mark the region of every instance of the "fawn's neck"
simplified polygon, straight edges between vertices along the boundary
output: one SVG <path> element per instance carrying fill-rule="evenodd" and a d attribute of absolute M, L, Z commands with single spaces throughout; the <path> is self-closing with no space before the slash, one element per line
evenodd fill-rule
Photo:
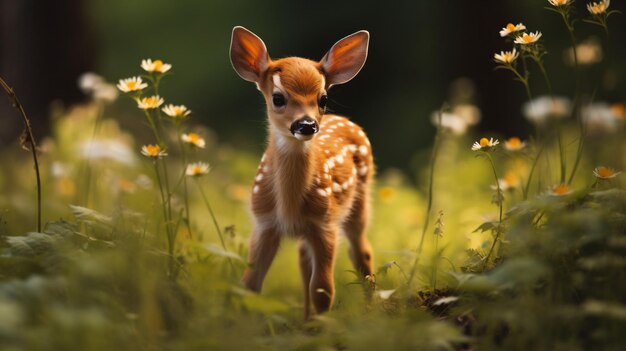
<path fill-rule="evenodd" d="M 311 187 L 314 179 L 315 161 L 315 155 L 314 144 L 310 141 L 305 142 L 270 131 L 269 149 L 273 150 L 272 155 L 272 167 L 274 174 L 274 192 L 277 198 L 277 208 L 282 217 L 295 222 L 299 216 L 304 196 Z"/>

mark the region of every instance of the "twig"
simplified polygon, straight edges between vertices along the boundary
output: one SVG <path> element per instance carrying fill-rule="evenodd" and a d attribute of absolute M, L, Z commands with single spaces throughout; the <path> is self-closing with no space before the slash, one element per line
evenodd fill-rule
<path fill-rule="evenodd" d="M 41 183 L 36 142 L 32 130 L 30 121 L 19 99 L 10 86 L 0 77 L 0 83 L 10 99 L 13 101 L 12 105 L 19 111 L 24 123 L 26 133 L 28 137 L 28 141 L 30 145 L 30 149 L 32 153 L 35 170 L 37 189 L 37 231 L 41 233 L 41 218 L 42 214 L 41 207 Z"/>

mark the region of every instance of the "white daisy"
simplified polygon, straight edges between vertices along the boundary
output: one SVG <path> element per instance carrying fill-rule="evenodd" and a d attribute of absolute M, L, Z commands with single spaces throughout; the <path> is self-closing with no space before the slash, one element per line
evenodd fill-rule
<path fill-rule="evenodd" d="M 150 59 L 144 59 L 141 63 L 141 67 L 146 71 L 151 73 L 155 72 L 160 73 L 164 73 L 170 70 L 172 66 L 173 65 L 165 63 L 161 60 L 156 59 L 158 60 L 153 61 Z"/>
<path fill-rule="evenodd" d="M 123 92 L 129 92 L 141 90 L 147 87 L 147 83 L 143 83 L 141 77 L 132 77 L 130 78 L 124 79 L 120 79 L 118 85 L 117 83 L 117 88 Z"/>
<path fill-rule="evenodd" d="M 187 107 L 183 105 L 176 105 L 170 104 L 163 107 L 162 110 L 166 114 L 171 117 L 179 118 L 188 116 L 191 112 L 191 110 L 187 109 Z"/>
<path fill-rule="evenodd" d="M 537 31 L 533 33 L 524 33 L 521 35 L 516 37 L 514 41 L 514 43 L 522 45 L 527 45 L 536 43 L 541 37 L 542 33 L 538 31 Z"/>
<path fill-rule="evenodd" d="M 603 1 L 589 3 L 587 6 L 588 11 L 593 15 L 598 15 L 606 13 L 607 10 L 610 4 L 610 0 L 601 0 Z"/>
<path fill-rule="evenodd" d="M 500 143 L 497 139 L 495 140 L 492 138 L 488 139 L 484 137 L 483 137 L 472 145 L 472 151 L 476 151 L 484 149 L 488 149 L 494 147 Z"/>
<path fill-rule="evenodd" d="M 205 144 L 205 140 L 196 133 L 189 133 L 187 134 L 182 134 L 181 138 L 183 142 L 184 142 L 199 148 L 205 148 L 206 142 Z"/>
<path fill-rule="evenodd" d="M 594 176 L 598 178 L 599 179 L 603 179 L 603 180 L 615 178 L 617 175 L 621 174 L 621 171 L 615 171 L 615 169 L 607 167 L 602 166 L 594 169 L 593 172 Z"/>
<path fill-rule="evenodd" d="M 188 176 L 192 176 L 192 177 L 205 175 L 209 173 L 210 169 L 210 167 L 208 163 L 198 162 L 187 165 L 185 173 Z"/>
<path fill-rule="evenodd" d="M 513 62 L 518 58 L 519 54 L 516 50 L 514 47 L 512 51 L 501 51 L 500 54 L 496 53 L 494 55 L 494 59 L 498 62 L 507 64 Z"/>
<path fill-rule="evenodd" d="M 155 109 L 162 105 L 164 101 L 160 96 L 156 95 L 155 96 L 145 97 L 141 99 L 137 99 L 138 107 L 141 109 Z"/>
<path fill-rule="evenodd" d="M 509 23 L 499 32 L 501 37 L 505 37 L 513 33 L 519 32 L 524 30 L 527 28 L 521 23 L 514 25 L 513 23 Z"/>

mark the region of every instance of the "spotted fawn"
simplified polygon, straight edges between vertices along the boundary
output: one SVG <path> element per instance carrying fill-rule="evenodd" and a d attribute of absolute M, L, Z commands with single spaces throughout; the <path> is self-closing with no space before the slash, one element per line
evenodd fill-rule
<path fill-rule="evenodd" d="M 277 252 L 282 236 L 293 236 L 299 238 L 299 262 L 304 287 L 305 307 L 305 318 L 309 317 L 311 301 L 318 314 L 330 309 L 334 295 L 333 269 L 338 233 L 343 231 L 350 244 L 350 257 L 356 270 L 364 276 L 372 274 L 372 250 L 365 233 L 369 216 L 369 188 L 375 171 L 370 142 L 361 128 L 346 118 L 326 113 L 327 92 L 331 86 L 348 82 L 362 69 L 367 57 L 369 37 L 368 31 L 359 31 L 338 41 L 319 62 L 297 57 L 290 57 L 274 60 L 269 57 L 265 44 L 257 35 L 240 26 L 233 28 L 229 57 L 235 70 L 244 80 L 254 82 L 265 98 L 267 106 L 269 140 L 258 169 L 252 191 L 251 207 L 255 222 L 250 244 L 249 265 L 241 281 L 250 289 L 259 292 L 267 272 Z"/>

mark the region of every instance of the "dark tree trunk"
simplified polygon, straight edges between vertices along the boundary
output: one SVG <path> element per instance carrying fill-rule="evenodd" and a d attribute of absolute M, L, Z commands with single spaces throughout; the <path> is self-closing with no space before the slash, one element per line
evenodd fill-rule
<path fill-rule="evenodd" d="M 15 91 L 32 120 L 34 132 L 39 138 L 49 132 L 49 106 L 55 100 L 67 105 L 83 98 L 76 84 L 78 77 L 81 73 L 94 68 L 94 37 L 92 28 L 88 20 L 86 3 L 82 0 L 62 0 L 52 1 L 30 0 L 0 0 L 0 74 Z M 21 122 L 8 101 L 2 97 L 0 101 L 0 117 L 2 124 L 0 131 L 0 144 L 5 144 L 18 137 L 22 128 Z"/>

